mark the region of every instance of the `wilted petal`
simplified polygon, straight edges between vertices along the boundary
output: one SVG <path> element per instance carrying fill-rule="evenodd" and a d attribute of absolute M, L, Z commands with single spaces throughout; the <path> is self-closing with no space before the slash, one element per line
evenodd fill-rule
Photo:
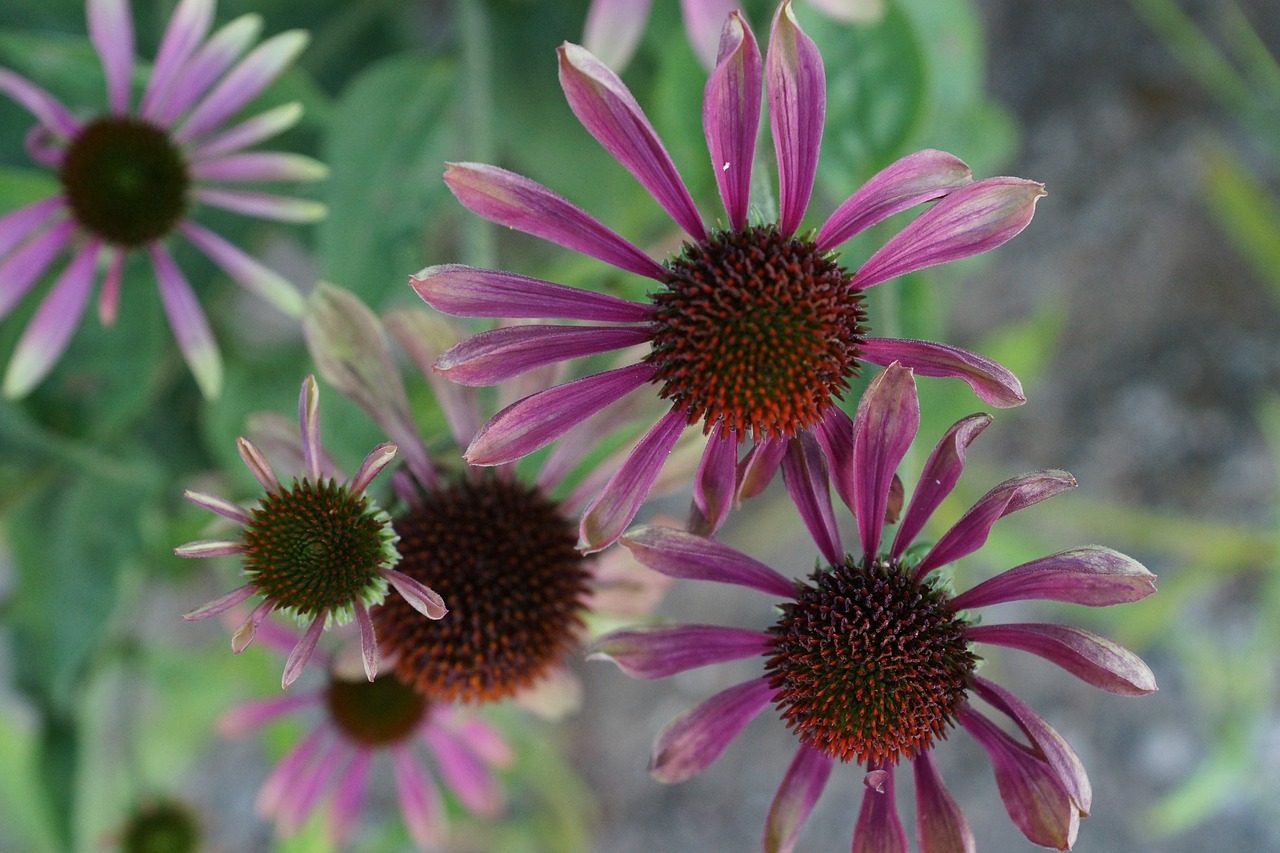
<path fill-rule="evenodd" d="M 1014 374 L 993 360 L 966 350 L 935 342 L 904 339 L 869 338 L 864 341 L 859 354 L 860 360 L 884 366 L 896 361 L 911 369 L 918 375 L 930 377 L 957 378 L 967 383 L 982 401 L 999 408 L 1012 408 L 1026 403 L 1021 384 Z"/>
<path fill-rule="evenodd" d="M 1092 606 L 1107 606 L 1140 600 L 1155 591 L 1155 576 L 1133 558 L 1101 546 L 1088 546 L 1062 551 L 1018 566 L 989 579 L 954 597 L 950 605 L 956 610 L 980 607 L 1016 600 L 1035 599 L 1053 600 Z"/>
<path fill-rule="evenodd" d="M 174 548 L 175 555 L 186 558 L 201 558 L 238 555 L 245 552 L 245 547 L 242 542 L 235 540 L 197 540 Z M 195 618 L 205 618 L 200 616 Z"/>
<path fill-rule="evenodd" d="M 127 0 L 89 0 L 87 8 L 88 27 L 90 38 L 102 62 L 111 112 L 116 115 L 123 115 L 128 111 L 130 88 L 134 59 L 134 36 L 131 13 Z"/>
<path fill-rule="evenodd" d="M 369 682 L 373 682 L 378 674 L 379 664 L 379 651 L 372 622 L 367 609 L 362 601 L 352 601 L 352 608 L 359 631 L 360 637 L 361 653 L 363 668 Z"/>
<path fill-rule="evenodd" d="M 295 681 L 310 660 L 326 621 L 326 614 L 322 612 L 315 616 L 309 628 L 295 646 L 287 659 L 282 679 L 282 688 L 286 688 Z"/>
<path fill-rule="evenodd" d="M 633 678 L 658 679 L 703 666 L 765 654 L 769 647 L 769 635 L 759 631 L 698 624 L 645 626 L 611 632 L 595 641 L 589 649 L 588 660 L 612 660 L 624 672 Z"/>
<path fill-rule="evenodd" d="M 853 461 L 855 474 L 855 509 L 863 555 L 872 560 L 878 555 L 881 532 L 884 523 L 890 487 L 897 468 L 910 446 L 919 426 L 919 407 L 911 369 L 892 364 L 869 384 L 860 401 L 854 419 Z"/>
<path fill-rule="evenodd" d="M 355 494 L 361 494 L 366 490 L 372 481 L 396 456 L 397 446 L 390 442 L 382 442 L 376 446 L 368 453 L 357 471 L 352 477 L 348 485 L 349 490 Z"/>
<path fill-rule="evenodd" d="M 380 571 L 388 581 L 414 609 L 431 619 L 441 619 L 447 614 L 448 610 L 442 597 L 428 587 L 416 580 L 396 570 L 387 568 Z"/>
<path fill-rule="evenodd" d="M 268 597 L 257 605 L 232 633 L 230 644 L 234 654 L 240 654 L 253 642 L 263 621 L 275 607 L 275 602 Z M 289 634 L 290 647 L 292 647 L 293 635 Z"/>
<path fill-rule="evenodd" d="M 801 517 L 823 556 L 829 564 L 839 564 L 843 558 L 844 552 L 836 522 L 830 496 L 830 485 L 817 441 L 805 431 L 788 443 L 788 450 L 782 461 L 783 479 L 788 492 Z"/>
<path fill-rule="evenodd" d="M 450 380 L 464 385 L 479 386 L 493 385 L 540 366 L 629 347 L 647 342 L 652 336 L 652 330 L 646 327 L 595 327 L 540 325 L 503 327 L 476 334 L 445 352 L 437 362 L 436 368 Z"/>
<path fill-rule="evenodd" d="M 249 512 L 240 505 L 216 496 L 191 490 L 184 490 L 183 497 L 195 505 L 237 522 L 243 525 L 249 524 L 252 518 Z"/>
<path fill-rule="evenodd" d="M 250 584 L 245 584 L 194 610 L 183 615 L 183 619 L 189 621 L 195 621 L 219 614 L 241 603 L 251 596 L 256 592 L 256 587 Z M 202 543 L 191 543 L 191 545 L 197 545 Z M 188 556 L 180 553 L 179 556 Z M 176 554 L 180 549 L 175 549 Z"/>
<path fill-rule="evenodd" d="M 769 704 L 774 692 L 765 678 L 756 678 L 720 692 L 681 715 L 667 725 L 655 740 L 650 766 L 650 773 L 661 782 L 670 783 L 683 781 L 698 773 L 717 759 L 741 730 Z"/>
<path fill-rule="evenodd" d="M 883 774 L 881 785 L 864 785 L 863 798 L 853 836 L 852 853 L 908 853 L 905 830 L 897 813 L 894 792 L 894 782 L 892 768 L 882 769 L 878 772 Z M 872 770 L 869 776 L 878 771 Z"/>
<path fill-rule="evenodd" d="M 1145 695 L 1157 689 L 1153 673 L 1136 654 L 1101 636 L 1081 629 L 1063 625 L 1026 623 L 1001 625 L 974 625 L 965 631 L 971 641 L 989 643 L 1028 651 L 1054 663 L 1088 683 L 1113 693 L 1124 695 Z"/>
<path fill-rule="evenodd" d="M 633 55 L 642 35 L 650 10 L 651 0 L 592 0 L 588 10 L 584 26 L 583 45 L 610 68 L 620 71 L 626 67 Z"/>
<path fill-rule="evenodd" d="M 221 358 L 204 314 L 189 284 L 166 249 L 156 242 L 148 247 L 153 268 L 157 276 L 161 300 L 171 328 L 181 351 L 205 399 L 216 399 L 220 393 L 223 376 Z"/>
<path fill-rule="evenodd" d="M 733 549 L 709 539 L 666 527 L 648 526 L 630 531 L 620 540 L 642 564 L 669 577 L 681 579 L 701 580 L 740 585 L 783 598 L 795 598 L 795 585 L 777 571 Z"/>
<path fill-rule="evenodd" d="M 926 749 L 917 754 L 911 761 L 915 786 L 916 810 L 916 834 L 921 853 L 976 853 L 976 845 L 971 831 L 958 805 L 947 789 L 933 760 L 931 751 Z"/>
<path fill-rule="evenodd" d="M 835 762 L 824 753 L 803 743 L 798 749 L 772 801 L 765 827 L 763 845 L 766 853 L 791 853 L 800 830 L 822 792 Z"/>
<path fill-rule="evenodd" d="M 754 37 L 739 12 L 734 11 L 724 23 L 719 45 L 719 59 L 706 84 L 702 112 L 703 127 L 714 173 L 731 229 L 741 229 L 746 225 L 752 166 L 759 123 L 763 73 L 760 52 Z"/>
<path fill-rule="evenodd" d="M 771 130 L 777 158 L 779 178 L 779 231 L 786 235 L 794 234 L 799 228 L 813 188 L 825 114 L 825 80 L 822 60 L 816 45 L 800 28 L 789 0 L 784 0 L 774 18 L 765 66 Z"/>
<path fill-rule="evenodd" d="M 514 319 L 566 319 L 628 323 L 649 321 L 652 310 L 649 306 L 608 295 L 505 272 L 452 264 L 428 267 L 410 278 L 410 284 L 424 301 L 439 311 L 457 316 Z"/>
<path fill-rule="evenodd" d="M 900 524 L 890 552 L 891 557 L 898 558 L 910 545 L 939 504 L 951 491 L 957 483 L 964 466 L 967 447 L 993 420 L 988 414 L 975 414 L 962 419 L 951 427 L 935 447 L 923 468 L 905 515 Z"/>

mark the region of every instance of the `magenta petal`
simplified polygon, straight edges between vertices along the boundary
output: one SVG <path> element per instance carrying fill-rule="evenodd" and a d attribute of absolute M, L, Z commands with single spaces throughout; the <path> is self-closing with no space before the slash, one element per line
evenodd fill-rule
<path fill-rule="evenodd" d="M 646 327 L 591 327 L 543 325 L 506 326 L 477 334 L 444 352 L 435 367 L 450 380 L 464 385 L 475 386 L 493 385 L 540 366 L 624 348 L 644 343 L 652 337 L 652 331 Z"/>
<path fill-rule="evenodd" d="M 444 180 L 457 199 L 469 210 L 489 220 L 527 233 L 609 263 L 619 268 L 660 281 L 665 279 L 665 270 L 650 257 L 581 209 L 532 180 L 497 167 L 472 163 L 448 163 Z"/>
<path fill-rule="evenodd" d="M 1062 625 L 1025 623 L 1021 624 L 976 625 L 966 629 L 966 635 L 974 642 L 984 642 L 1023 650 L 1044 658 L 1094 686 L 1121 695 L 1145 695 L 1157 689 L 1153 673 L 1136 654 L 1101 636 L 1081 629 Z"/>
<path fill-rule="evenodd" d="M 834 763 L 832 757 L 803 743 L 798 749 L 772 801 L 764 831 L 763 846 L 766 853 L 791 853 L 800 830 L 826 785 Z"/>
<path fill-rule="evenodd" d="M 840 563 L 844 555 L 830 496 L 830 483 L 817 441 L 810 433 L 803 432 L 788 443 L 788 450 L 782 461 L 783 479 L 789 495 L 825 560 L 832 565 Z"/>
<path fill-rule="evenodd" d="M 439 311 L 457 316 L 514 319 L 569 319 L 602 322 L 632 323 L 649 321 L 652 309 L 648 306 L 607 295 L 510 273 L 452 264 L 428 267 L 410 278 L 410 284 L 424 301 Z"/>
<path fill-rule="evenodd" d="M 326 614 L 322 612 L 314 617 L 311 624 L 290 653 L 282 676 L 282 688 L 286 688 L 295 681 L 311 658 L 326 621 Z"/>
<path fill-rule="evenodd" d="M 720 36 L 719 59 L 706 84 L 702 112 L 703 127 L 714 173 L 731 229 L 741 229 L 746 226 L 752 166 L 759 123 L 763 73 L 761 55 L 754 37 L 739 13 L 735 11 L 729 17 Z"/>
<path fill-rule="evenodd" d="M 871 381 L 860 400 L 854 419 L 853 461 L 855 474 L 855 509 L 863 555 L 870 560 L 878 556 L 881 532 L 885 520 L 889 493 L 896 470 L 910 446 L 919 426 L 919 408 L 912 370 L 893 364 Z"/>
<path fill-rule="evenodd" d="M 972 172 L 965 163 L 953 155 L 938 150 L 924 150 L 903 157 L 877 173 L 836 209 L 819 231 L 815 240 L 818 250 L 824 252 L 835 248 L 853 236 L 895 214 L 918 204 L 937 199 L 972 182 Z"/>
<path fill-rule="evenodd" d="M 183 615 L 183 619 L 189 621 L 196 621 L 216 615 L 226 611 L 246 600 L 257 591 L 256 587 L 250 584 L 244 584 L 212 601 Z"/>
<path fill-rule="evenodd" d="M 413 608 L 428 618 L 434 620 L 443 618 L 449 611 L 441 595 L 420 582 L 394 569 L 384 569 L 380 571 L 387 580 Z"/>
<path fill-rule="evenodd" d="M 584 25 L 583 43 L 588 50 L 608 66 L 621 71 L 630 61 L 641 38 L 649 13 L 652 0 L 591 0 Z"/>
<path fill-rule="evenodd" d="M 479 815 L 494 815 L 501 807 L 502 802 L 501 793 L 489 768 L 480 758 L 463 744 L 455 733 L 435 725 L 428 725 L 425 734 L 441 777 L 445 785 L 471 813 Z"/>
<path fill-rule="evenodd" d="M 340 847 L 346 843 L 359 818 L 368 784 L 369 773 L 373 752 L 366 749 L 357 749 L 346 767 L 340 772 L 338 784 L 334 792 L 327 814 L 327 826 L 331 838 Z"/>
<path fill-rule="evenodd" d="M 204 38 L 211 23 L 215 5 L 213 0 L 181 0 L 173 11 L 155 59 L 140 106 L 140 114 L 150 118 L 155 99 L 165 91 Z"/>
<path fill-rule="evenodd" d="M 633 678 L 650 679 L 664 678 L 687 670 L 718 663 L 766 654 L 770 646 L 768 634 L 758 631 L 707 625 L 684 624 L 645 626 L 611 632 L 599 638 L 590 646 L 588 660 L 612 660 L 625 673 Z"/>
<path fill-rule="evenodd" d="M 788 0 L 782 4 L 774 18 L 765 66 L 771 128 L 777 159 L 779 178 L 779 231 L 785 235 L 794 234 L 799 228 L 812 191 L 822 134 L 825 111 L 825 81 L 822 60 L 816 45 L 800 28 Z"/>
<path fill-rule="evenodd" d="M 777 470 L 787 449 L 787 441 L 766 438 L 755 443 L 740 462 L 737 477 L 737 500 L 745 500 L 758 494 L 769 484 Z"/>
<path fill-rule="evenodd" d="M 160 126 L 173 126 L 181 114 L 246 50 L 259 35 L 262 25 L 261 16 L 245 14 L 224 25 L 206 41 L 179 67 L 168 86 L 162 83 L 150 112 L 144 116 Z"/>
<path fill-rule="evenodd" d="M 27 239 L 35 230 L 66 204 L 64 198 L 55 195 L 25 205 L 0 216 L 0 260 L 16 245 Z"/>
<path fill-rule="evenodd" d="M 465 454 L 467 461 L 474 465 L 496 465 L 516 460 L 550 443 L 574 426 L 651 379 L 654 371 L 651 365 L 640 363 L 596 374 L 551 388 L 525 398 L 500 411 L 482 427 Z"/>
<path fill-rule="evenodd" d="M 242 459 L 264 489 L 269 492 L 279 492 L 281 487 L 277 477 L 270 464 L 259 448 L 246 438 L 240 436 L 237 440 L 237 448 Z"/>
<path fill-rule="evenodd" d="M 268 110 L 215 134 L 200 142 L 191 152 L 190 159 L 194 162 L 239 151 L 266 139 L 273 137 L 296 125 L 303 115 L 303 106 L 297 102 L 291 102 Z"/>
<path fill-rule="evenodd" d="M 975 414 L 962 419 L 951 427 L 935 447 L 923 468 L 912 495 L 910 503 L 900 523 L 890 553 L 891 557 L 898 558 L 908 548 L 936 508 L 955 486 L 963 469 L 967 447 L 993 420 L 988 414 Z"/>
<path fill-rule="evenodd" d="M 915 575 L 918 580 L 931 571 L 973 553 L 985 542 L 994 523 L 1002 517 L 1076 487 L 1077 481 L 1066 471 L 1046 470 L 1022 475 L 1007 480 L 993 488 L 968 510 L 935 544 L 916 567 Z"/>
<path fill-rule="evenodd" d="M 1022 405 L 1026 401 L 1021 384 L 1014 374 L 995 361 L 972 352 L 940 343 L 906 339 L 866 338 L 858 356 L 864 361 L 884 366 L 897 361 L 922 376 L 960 379 L 968 384 L 982 401 L 999 408 L 1009 408 Z"/>
<path fill-rule="evenodd" d="M 716 533 L 727 518 L 734 502 L 735 479 L 738 443 L 734 437 L 723 438 L 717 434 L 709 437 L 699 463 L 693 485 L 693 496 L 690 520 L 687 529 L 696 535 L 712 536 Z"/>
<path fill-rule="evenodd" d="M 323 702 L 323 696 L 313 692 L 305 693 L 284 694 L 267 698 L 254 700 L 235 706 L 222 714 L 216 722 L 215 727 L 219 734 L 230 736 L 242 735 L 255 730 L 279 718 Z"/>
<path fill-rule="evenodd" d="M 613 543 L 631 523 L 650 490 L 669 454 L 686 426 L 687 417 L 683 411 L 673 410 L 662 417 L 634 448 L 620 468 L 586 509 L 581 519 L 579 548 L 587 552 L 598 551 Z"/>
<path fill-rule="evenodd" d="M 838 495 L 851 512 L 855 510 L 856 500 L 855 466 L 853 460 L 853 449 L 854 427 L 852 419 L 838 406 L 831 405 L 812 431 L 828 462 L 829 475 Z"/>
<path fill-rule="evenodd" d="M 649 772 L 659 781 L 669 783 L 684 781 L 700 772 L 716 760 L 739 732 L 769 704 L 774 692 L 766 678 L 760 677 L 724 690 L 686 712 L 669 723 L 655 739 Z"/>
<path fill-rule="evenodd" d="M 221 358 L 205 317 L 189 284 L 166 249 L 161 244 L 151 244 L 148 249 L 157 278 L 161 300 L 171 328 L 181 351 L 201 391 L 208 400 L 219 397 L 223 377 Z"/>
<path fill-rule="evenodd" d="M 131 14 L 128 0 L 89 0 L 87 11 L 89 35 L 97 53 L 101 59 L 107 86 L 109 105 L 113 114 L 120 115 L 128 112 L 131 77 L 134 60 L 134 37 Z"/>
<path fill-rule="evenodd" d="M 1003 244 L 1022 230 L 1031 220 L 1037 199 L 1045 194 L 1043 184 L 1018 178 L 998 177 L 976 182 L 956 190 L 922 213 L 864 263 L 853 278 L 853 287 L 865 289 L 887 280 L 916 270 L 982 253 Z"/>
<path fill-rule="evenodd" d="M 402 744 L 391 748 L 391 753 L 398 800 L 403 818 L 412 838 L 421 848 L 431 850 L 437 848 L 443 838 L 445 815 L 438 790 L 435 785 L 422 769 L 412 751 Z"/>
<path fill-rule="evenodd" d="M 298 404 L 299 426 L 302 454 L 305 470 L 304 476 L 314 483 L 320 479 L 322 451 L 319 428 L 319 391 L 314 376 L 309 374 L 305 377 L 301 387 Z"/>
<path fill-rule="evenodd" d="M 558 49 L 560 82 L 570 107 L 588 132 L 634 176 L 685 231 L 696 240 L 705 240 L 706 232 L 695 205 L 658 135 L 626 86 L 613 71 L 582 47 L 567 42 Z"/>
<path fill-rule="evenodd" d="M 23 244 L 0 264 L 0 319 L 4 318 L 21 299 L 67 243 L 75 228 L 74 220 L 64 219 Z"/>
<path fill-rule="evenodd" d="M 795 585 L 779 572 L 729 547 L 709 539 L 666 527 L 648 526 L 630 531 L 620 540 L 642 564 L 669 577 L 734 584 L 759 590 L 773 596 L 790 599 L 795 597 Z"/>
<path fill-rule="evenodd" d="M 192 490 L 184 490 L 183 497 L 195 505 L 208 510 L 243 525 L 248 525 L 252 519 L 250 512 L 240 505 L 216 496 Z"/>
<path fill-rule="evenodd" d="M 80 124 L 71 112 L 47 91 L 5 68 L 0 68 L 0 92 L 4 93 L 31 112 L 40 123 L 55 135 L 67 139 L 74 137 L 80 129 Z"/>
<path fill-rule="evenodd" d="M 1049 555 L 1008 570 L 975 586 L 951 599 L 951 607 L 957 610 L 987 606 L 1004 602 L 1029 599 L 1053 600 L 1092 606 L 1107 606 L 1140 600 L 1155 591 L 1155 576 L 1133 558 L 1101 546 L 1086 546 Z"/>
<path fill-rule="evenodd" d="M 704 67 L 709 69 L 715 66 L 718 56 L 717 48 L 727 19 L 741 4 L 734 0 L 681 0 L 682 17 L 690 45 Z"/>
<path fill-rule="evenodd" d="M 352 608 L 359 630 L 363 667 L 368 681 L 374 681 L 378 673 L 380 659 L 378 646 L 373 626 L 368 611 L 363 602 L 357 600 L 352 603 Z"/>
<path fill-rule="evenodd" d="M 933 760 L 931 751 L 926 749 L 918 753 L 911 761 L 915 786 L 916 812 L 916 834 L 921 853 L 976 853 L 976 842 L 960 808 L 945 786 Z"/>
<path fill-rule="evenodd" d="M 883 783 L 879 785 L 864 785 L 863 798 L 853 836 L 852 853 L 907 853 L 908 849 L 905 830 L 897 813 L 894 792 L 893 768 L 879 768 L 883 775 Z"/>

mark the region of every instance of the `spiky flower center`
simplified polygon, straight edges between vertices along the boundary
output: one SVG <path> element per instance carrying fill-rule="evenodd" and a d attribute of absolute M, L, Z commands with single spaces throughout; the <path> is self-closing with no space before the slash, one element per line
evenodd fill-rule
<path fill-rule="evenodd" d="M 657 367 L 655 382 L 662 384 L 661 395 L 686 411 L 690 425 L 701 420 L 705 434 L 717 429 L 719 436 L 788 438 L 816 423 L 857 373 L 859 348 L 863 340 L 865 318 L 860 295 L 848 286 L 849 277 L 829 253 L 820 252 L 812 241 L 781 235 L 774 226 L 755 226 L 736 231 L 713 231 L 705 241 L 686 245 L 680 255 L 666 263 L 669 274 L 662 290 L 652 296 L 657 326 L 648 361 Z"/>
<path fill-rule="evenodd" d="M 121 834 L 120 849 L 123 853 L 196 853 L 201 844 L 200 828 L 195 817 L 189 809 L 175 802 L 164 801 L 144 805 L 130 817 Z"/>
<path fill-rule="evenodd" d="M 396 597 L 374 611 L 375 630 L 399 677 L 431 697 L 444 700 L 483 701 L 505 698 L 538 681 L 569 650 L 580 627 L 589 576 L 583 556 L 575 549 L 576 527 L 537 489 L 494 478 L 476 482 L 464 481 L 421 496 L 420 501 L 395 520 L 403 557 L 398 569 L 436 590 L 449 604 L 450 612 L 443 620 L 427 620 Z"/>
<path fill-rule="evenodd" d="M 782 717 L 801 740 L 841 761 L 892 763 L 927 748 L 953 725 L 977 660 L 964 637 L 965 622 L 949 608 L 945 595 L 931 584 L 914 581 L 904 566 L 882 560 L 857 562 L 848 557 L 842 564 L 815 571 L 808 583 L 802 584 L 796 601 L 783 604 L 778 622 L 771 629 L 771 655 L 766 665 Z"/>
<path fill-rule="evenodd" d="M 386 593 L 386 583 L 379 570 L 393 564 L 397 555 L 389 517 L 367 494 L 353 494 L 330 478 L 316 483 L 304 478 L 288 489 L 268 493 L 260 501 L 242 535 L 246 573 L 264 598 L 276 601 L 276 607 L 300 618 L 326 613 L 340 622 L 348 619 L 354 602 L 377 603 Z"/>
<path fill-rule="evenodd" d="M 429 706 L 429 700 L 393 675 L 383 674 L 371 682 L 364 680 L 344 680 L 331 676 L 325 695 L 326 705 L 334 725 L 356 743 L 371 747 L 378 747 L 402 742 L 411 736 L 426 716 Z"/>
<path fill-rule="evenodd" d="M 185 158 L 165 131 L 147 122 L 131 117 L 111 116 L 98 119 L 84 126 L 67 148 L 60 168 L 59 179 L 76 220 L 85 229 L 110 243 L 129 248 L 140 246 L 159 239 L 171 232 L 186 212 L 190 181 Z"/>

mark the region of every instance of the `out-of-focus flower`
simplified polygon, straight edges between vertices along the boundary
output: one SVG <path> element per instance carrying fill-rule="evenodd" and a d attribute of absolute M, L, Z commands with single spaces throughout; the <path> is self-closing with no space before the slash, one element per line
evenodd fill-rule
<path fill-rule="evenodd" d="M 104 840 L 112 849 L 118 849 L 122 853 L 198 853 L 202 848 L 202 830 L 198 816 L 189 806 L 177 800 L 146 798 L 136 806 L 122 827 L 109 838 Z"/>
<path fill-rule="evenodd" d="M 214 601 L 183 616 L 187 620 L 199 620 L 221 613 L 256 595 L 262 599 L 232 635 L 231 646 L 237 654 L 251 643 L 262 620 L 275 609 L 310 625 L 288 658 L 281 683 L 287 688 L 304 669 L 324 628 L 355 619 L 359 627 L 365 672 L 371 682 L 378 672 L 378 648 L 368 608 L 386 599 L 388 581 L 417 613 L 439 620 L 447 611 L 439 594 L 393 568 L 399 558 L 390 518 L 366 491 L 373 478 L 395 458 L 396 446 L 386 442 L 372 449 L 352 478 L 339 483 L 319 440 L 319 392 L 313 376 L 304 380 L 299 400 L 299 424 L 304 474 L 285 487 L 261 451 L 248 438 L 238 438 L 239 454 L 267 493 L 250 509 L 213 495 L 189 490 L 183 494 L 189 502 L 243 525 L 237 540 L 197 540 L 174 549 L 182 557 L 240 556 L 248 582 Z"/>
<path fill-rule="evenodd" d="M 242 15 L 207 38 L 215 0 L 181 0 L 173 12 L 137 109 L 129 107 L 135 64 L 133 22 L 128 0 L 87 0 L 88 29 L 106 76 L 108 110 L 85 120 L 40 87 L 8 69 L 0 68 L 0 90 L 29 110 L 39 122 L 26 137 L 32 158 L 58 172 L 59 193 L 0 216 L 0 317 L 7 315 L 64 248 L 73 251 L 72 260 L 35 312 L 6 369 L 3 390 L 11 398 L 27 394 L 57 362 L 79 322 L 103 258 L 106 269 L 97 305 L 102 324 L 115 322 L 126 253 L 141 249 L 149 255 L 166 315 L 184 357 L 205 397 L 217 397 L 223 380 L 220 355 L 196 296 L 164 244 L 169 236 L 179 232 L 237 282 L 290 315 L 301 313 L 302 297 L 289 282 L 189 217 L 193 205 L 204 204 L 260 218 L 306 223 L 323 217 L 325 208 L 317 202 L 240 189 L 237 184 L 267 181 L 312 181 L 326 176 L 325 166 L 304 155 L 244 150 L 291 127 L 302 114 L 298 103 L 272 109 L 232 126 L 228 121 L 294 60 L 308 41 L 304 32 L 290 31 L 267 40 L 239 60 L 262 29 L 257 15 Z"/>
<path fill-rule="evenodd" d="M 822 60 L 784 2 L 775 19 L 766 63 L 738 13 L 725 26 L 718 64 L 707 84 L 703 112 L 705 133 L 729 226 L 707 228 L 652 126 L 620 79 L 585 49 L 568 43 L 559 49 L 561 85 L 579 120 L 644 186 L 690 237 L 679 254 L 661 264 L 568 201 L 527 178 L 487 164 L 450 163 L 444 180 L 464 206 L 481 216 L 586 254 L 659 283 L 645 304 L 501 271 L 450 265 L 428 267 L 410 281 L 424 300 L 440 311 L 463 316 L 587 321 L 588 325 L 518 325 L 480 333 L 443 354 L 436 367 L 462 385 L 490 385 L 539 366 L 645 344 L 650 350 L 634 362 L 530 395 L 501 411 L 476 434 L 465 455 L 472 465 L 497 465 L 519 458 L 552 442 L 635 389 L 648 385 L 671 405 L 582 515 L 579 542 L 589 550 L 605 548 L 630 524 L 670 450 L 687 426 L 699 423 L 709 438 L 694 485 L 698 532 L 714 532 L 734 501 L 762 489 L 785 457 L 798 466 L 796 437 L 816 437 L 835 470 L 847 474 L 848 418 L 837 402 L 862 363 L 903 362 L 921 375 L 959 377 L 990 405 L 1013 406 L 1024 402 L 1020 384 L 1007 369 L 982 356 L 935 342 L 869 337 L 863 290 L 905 273 L 986 251 L 1009 240 L 1030 222 L 1042 185 L 1004 176 L 973 182 L 968 166 L 950 154 L 927 150 L 903 158 L 873 177 L 842 204 L 814 235 L 798 233 L 813 186 L 826 102 Z M 774 223 L 748 223 L 748 199 L 762 88 L 766 84 L 780 183 L 780 214 Z M 936 201 L 852 273 L 838 263 L 837 246 L 892 214 L 928 201 Z M 739 444 L 753 444 L 737 472 Z M 849 484 L 836 480 L 847 499 Z"/>
<path fill-rule="evenodd" d="M 991 420 L 983 414 L 962 419 L 945 434 L 927 461 L 890 546 L 882 551 L 883 520 L 896 513 L 895 472 L 917 432 L 919 412 L 911 370 L 895 364 L 875 378 L 859 404 L 852 440 L 860 557 L 843 550 L 825 481 L 816 480 L 802 512 L 823 559 L 807 581 L 795 581 L 730 547 L 683 532 L 650 526 L 631 531 L 621 539 L 642 563 L 668 576 L 747 586 L 782 600 L 778 621 L 763 631 L 703 625 L 673 625 L 615 632 L 596 643 L 593 656 L 609 658 L 635 678 L 659 678 L 713 663 L 759 656 L 761 675 L 721 692 L 672 721 L 655 740 L 651 770 L 663 782 L 681 781 L 705 769 L 764 707 L 772 705 L 801 742 L 766 818 L 764 850 L 789 851 L 837 760 L 863 766 L 866 789 L 853 837 L 854 853 L 907 850 L 906 836 L 894 805 L 894 769 L 901 759 L 911 764 L 915 784 L 917 844 L 924 853 L 965 853 L 976 848 L 963 815 L 941 781 L 931 751 L 957 723 L 973 736 L 991 758 L 1001 796 L 1012 821 L 1034 844 L 1068 849 L 1091 804 L 1091 785 L 1076 754 L 1055 730 L 1008 690 L 979 675 L 974 645 L 985 643 L 1021 649 L 1043 657 L 1097 687 L 1128 696 L 1156 690 L 1153 674 L 1136 655 L 1091 632 L 1056 624 L 980 624 L 971 610 L 1013 600 L 1042 599 L 1098 606 L 1137 601 L 1154 591 L 1154 576 L 1129 557 L 1099 546 L 1071 549 L 1022 564 L 956 595 L 934 572 L 981 548 L 997 519 L 1076 486 L 1065 471 L 1041 471 L 1009 479 L 983 496 L 931 548 L 911 547 L 926 521 L 959 479 L 968 444 Z M 1004 716 L 1026 740 L 1019 740 L 974 706 L 975 697 Z M 805 455 L 817 466 L 817 451 L 808 440 Z"/>
<path fill-rule="evenodd" d="M 622 407 L 588 421 L 544 461 L 535 479 L 518 475 L 513 464 L 488 469 L 459 463 L 459 448 L 467 446 L 483 420 L 477 391 L 444 380 L 430 368 L 442 350 L 460 336 L 449 322 L 423 309 L 396 311 L 383 323 L 351 293 L 322 284 L 312 296 L 303 328 L 321 375 L 368 412 L 399 448 L 405 466 L 392 477 L 402 507 L 393 514 L 401 572 L 441 593 L 453 608 L 446 620 L 426 621 L 406 603 L 392 598 L 371 612 L 383 652 L 400 677 L 431 698 L 475 703 L 513 697 L 546 715 L 556 715 L 576 706 L 581 686 L 564 665 L 565 655 L 577 650 L 591 613 L 623 610 L 631 619 L 648 608 L 666 585 L 620 550 L 590 558 L 575 549 L 574 511 L 601 483 L 603 465 L 587 471 L 562 498 L 557 497 L 605 435 L 628 423 L 629 409 Z M 387 331 L 402 345 L 434 390 L 457 444 L 431 454 L 411 415 L 404 387 L 391 355 Z M 501 391 L 509 396 L 523 394 L 546 377 L 531 375 Z"/>

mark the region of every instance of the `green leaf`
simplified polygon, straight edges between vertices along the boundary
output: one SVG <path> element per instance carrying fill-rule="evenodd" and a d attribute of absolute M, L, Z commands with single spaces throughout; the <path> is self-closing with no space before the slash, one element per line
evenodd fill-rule
<path fill-rule="evenodd" d="M 1251 172 L 1239 157 L 1224 146 L 1216 146 L 1207 154 L 1203 188 L 1210 211 L 1218 223 L 1221 231 L 1271 289 L 1274 297 L 1280 301 L 1280 207 L 1257 175 Z"/>

